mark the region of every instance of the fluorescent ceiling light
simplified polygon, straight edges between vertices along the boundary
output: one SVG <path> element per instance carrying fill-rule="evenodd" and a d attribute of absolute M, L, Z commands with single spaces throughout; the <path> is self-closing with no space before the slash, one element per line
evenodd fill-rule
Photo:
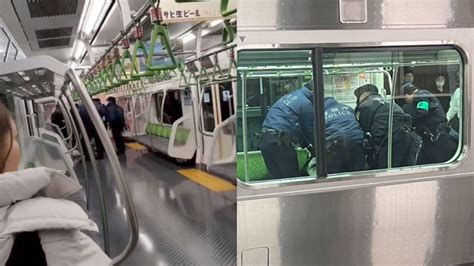
<path fill-rule="evenodd" d="M 86 35 L 90 35 L 96 31 L 100 23 L 104 17 L 106 12 L 112 1 L 113 0 L 90 0 L 89 9 L 88 7 L 87 13 L 85 16 L 84 23 L 82 28 L 82 32 Z"/>
<path fill-rule="evenodd" d="M 223 19 L 219 19 L 217 20 L 212 21 L 209 23 L 209 27 L 211 27 L 211 28 L 216 26 L 223 22 Z"/>
<path fill-rule="evenodd" d="M 184 35 L 180 38 L 183 42 L 184 43 L 188 42 L 196 38 L 196 35 L 192 33 L 188 33 Z"/>
<path fill-rule="evenodd" d="M 85 50 L 85 45 L 82 40 L 77 40 L 76 43 L 76 47 L 74 51 L 73 58 L 74 59 L 80 59 L 82 56 Z"/>

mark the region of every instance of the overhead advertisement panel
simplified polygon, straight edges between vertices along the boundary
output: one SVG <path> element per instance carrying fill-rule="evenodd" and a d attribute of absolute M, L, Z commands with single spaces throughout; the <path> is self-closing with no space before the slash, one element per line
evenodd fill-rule
<path fill-rule="evenodd" d="M 165 0 L 161 2 L 160 6 L 162 10 L 163 21 L 167 23 L 181 22 L 188 21 L 207 21 L 221 18 L 220 0 L 183 0 L 179 1 L 173 0 Z M 236 0 L 230 0 L 227 8 L 232 9 L 236 8 Z"/>

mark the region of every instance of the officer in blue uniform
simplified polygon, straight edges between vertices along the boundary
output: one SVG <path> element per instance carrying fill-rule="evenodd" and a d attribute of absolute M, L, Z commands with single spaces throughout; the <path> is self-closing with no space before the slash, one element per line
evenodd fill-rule
<path fill-rule="evenodd" d="M 347 172 L 359 171 L 364 170 L 365 164 L 365 154 L 363 146 L 363 142 L 364 132 L 358 122 L 353 109 L 346 105 L 340 103 L 331 97 L 326 97 L 324 102 L 325 116 L 325 128 L 327 163 L 327 170 L 329 174 Z"/>
<path fill-rule="evenodd" d="M 303 147 L 307 147 L 313 144 L 314 137 L 313 130 L 314 108 L 313 103 L 312 80 L 301 88 L 285 95 L 275 102 L 267 114 L 262 126 L 262 132 L 260 146 L 265 163 L 269 172 L 273 178 L 286 178 L 304 175 L 299 168 L 296 149 L 298 146 Z"/>
<path fill-rule="evenodd" d="M 411 84 L 406 84 L 400 89 L 405 98 L 404 110 L 412 116 L 413 121 L 413 125 L 418 135 L 422 137 L 422 145 L 417 163 L 421 164 L 440 163 L 449 161 L 454 155 L 457 149 L 457 137 L 449 136 L 452 131 L 448 124 L 445 112 L 439 100 L 430 92 L 426 90 L 422 90 Z"/>

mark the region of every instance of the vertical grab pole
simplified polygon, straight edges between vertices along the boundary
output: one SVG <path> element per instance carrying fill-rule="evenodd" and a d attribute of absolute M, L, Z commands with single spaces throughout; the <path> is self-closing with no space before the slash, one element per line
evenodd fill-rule
<path fill-rule="evenodd" d="M 117 157 L 115 151 L 109 138 L 105 127 L 84 85 L 75 71 L 70 68 L 66 73 L 66 82 L 71 81 L 82 100 L 87 110 L 101 140 L 108 158 L 122 198 L 127 218 L 130 233 L 130 237 L 126 247 L 121 253 L 112 259 L 114 264 L 116 264 L 128 257 L 138 242 L 138 233 L 139 235 L 138 223 L 135 210 L 127 182 L 121 169 L 121 166 Z M 62 88 L 67 90 L 67 85 Z"/>
<path fill-rule="evenodd" d="M 314 49 L 311 51 L 313 79 L 313 91 L 314 113 L 315 111 L 314 120 L 314 130 L 315 152 L 316 160 L 317 178 L 324 179 L 327 177 L 325 137 L 324 131 L 325 129 L 324 102 L 324 91 L 322 53 L 322 49 Z"/>
<path fill-rule="evenodd" d="M 104 243 L 104 249 L 107 254 L 110 254 L 109 245 L 108 221 L 107 217 L 105 201 L 104 194 L 102 188 L 100 177 L 97 165 L 89 138 L 79 113 L 76 107 L 72 98 L 64 88 L 62 93 L 66 98 L 68 102 L 71 107 L 72 112 L 75 117 L 78 124 L 81 132 L 84 139 L 84 143 L 89 154 L 89 158 L 90 158 L 95 178 L 98 188 L 98 192 L 101 215 Z"/>
<path fill-rule="evenodd" d="M 71 115 L 70 111 L 65 104 L 62 97 L 59 97 L 59 101 L 62 106 L 63 107 L 66 120 L 69 120 L 70 125 L 72 129 L 78 147 L 81 154 L 81 160 L 85 177 L 86 195 L 86 207 L 88 211 L 90 207 L 90 196 L 89 177 L 87 171 L 86 162 L 84 152 L 85 151 L 80 140 L 80 137 L 79 132 L 77 128 L 72 119 L 72 115 Z"/>

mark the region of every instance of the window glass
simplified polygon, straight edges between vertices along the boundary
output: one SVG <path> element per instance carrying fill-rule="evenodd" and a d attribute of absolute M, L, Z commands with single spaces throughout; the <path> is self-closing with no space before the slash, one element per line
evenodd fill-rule
<path fill-rule="evenodd" d="M 178 90 L 171 90 L 173 91 L 168 91 L 166 92 L 166 96 L 163 108 L 163 123 L 170 124 L 172 124 L 177 120 L 183 116 L 181 100 L 181 92 Z"/>
<path fill-rule="evenodd" d="M 11 41 L 7 52 L 6 61 L 14 61 L 16 59 L 18 51 L 15 45 L 14 45 Z"/>
<path fill-rule="evenodd" d="M 203 90 L 202 99 L 201 98 L 202 104 L 202 115 L 204 130 L 208 132 L 213 132 L 214 129 L 216 125 L 216 117 L 214 105 L 213 92 L 213 85 L 206 85 Z"/>
<path fill-rule="evenodd" d="M 237 176 L 246 182 L 308 175 L 305 169 L 311 159 L 311 145 L 313 141 L 312 122 L 312 91 L 303 87 L 311 78 L 312 73 L 311 52 L 307 50 L 299 51 L 244 51 L 239 53 L 238 108 L 238 131 Z M 298 116 L 305 117 L 301 121 Z"/>
<path fill-rule="evenodd" d="M 155 94 L 154 95 L 153 99 L 154 97 L 155 106 L 157 121 L 158 123 L 162 123 L 162 103 L 164 95 L 164 93 L 163 92 L 159 92 Z"/>
<path fill-rule="evenodd" d="M 5 31 L 1 28 L 0 29 L 0 62 L 4 62 L 5 61 L 9 43 L 10 43 L 10 40 Z"/>
<path fill-rule="evenodd" d="M 454 159 L 461 149 L 462 118 L 462 84 L 463 62 L 460 54 L 455 48 L 443 47 L 406 47 L 350 49 L 323 49 L 322 69 L 315 69 L 323 75 L 325 129 L 318 133 L 313 130 L 315 108 L 313 102 L 312 73 L 311 50 L 239 51 L 238 110 L 238 138 L 237 177 L 246 182 L 296 177 L 320 178 L 316 172 L 316 156 L 325 156 L 327 174 L 330 178 L 342 173 L 446 163 Z M 325 134 L 324 154 L 314 154 L 315 134 Z"/>
<path fill-rule="evenodd" d="M 217 84 L 219 93 L 219 106 L 221 114 L 220 117 L 220 123 L 221 123 L 234 114 L 234 103 L 233 96 L 232 83 L 230 82 L 227 82 L 223 83 Z"/>

